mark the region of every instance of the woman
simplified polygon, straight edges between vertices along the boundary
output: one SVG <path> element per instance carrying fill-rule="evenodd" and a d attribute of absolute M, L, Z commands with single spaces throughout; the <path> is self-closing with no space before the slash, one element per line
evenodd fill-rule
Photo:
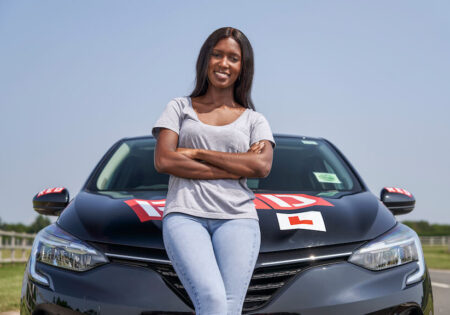
<path fill-rule="evenodd" d="M 166 250 L 175 270 L 193 303 L 197 314 L 240 314 L 259 251 L 260 237 L 258 218 L 253 202 L 254 196 L 245 183 L 247 177 L 265 177 L 269 174 L 272 163 L 274 140 L 267 120 L 254 110 L 250 95 L 253 76 L 253 51 L 248 39 L 237 29 L 228 27 L 218 29 L 207 38 L 200 51 L 196 67 L 196 87 L 190 96 L 172 99 L 151 132 L 157 139 L 155 154 L 155 166 L 158 172 L 171 174 L 163 221 L 163 237 Z"/>

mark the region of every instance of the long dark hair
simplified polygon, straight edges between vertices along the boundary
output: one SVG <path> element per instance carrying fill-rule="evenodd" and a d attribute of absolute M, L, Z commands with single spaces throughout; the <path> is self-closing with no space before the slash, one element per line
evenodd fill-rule
<path fill-rule="evenodd" d="M 210 57 L 214 46 L 222 39 L 231 37 L 240 45 L 242 58 L 241 63 L 241 72 L 239 77 L 234 84 L 234 97 L 237 102 L 247 108 L 255 110 L 254 104 L 251 99 L 251 92 L 254 70 L 254 59 L 252 46 L 247 38 L 240 30 L 230 27 L 224 27 L 216 30 L 206 39 L 200 50 L 196 65 L 196 85 L 190 97 L 195 97 L 204 95 L 207 91 L 209 83 L 208 84 L 207 74 Z"/>

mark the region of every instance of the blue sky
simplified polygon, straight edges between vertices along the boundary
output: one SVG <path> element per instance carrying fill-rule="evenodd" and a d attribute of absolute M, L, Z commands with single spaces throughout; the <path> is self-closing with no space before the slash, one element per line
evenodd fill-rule
<path fill-rule="evenodd" d="M 170 98 L 189 94 L 193 87 L 195 63 L 201 44 L 212 31 L 223 26 L 235 26 L 249 37 L 255 52 L 255 74 L 253 97 L 257 109 L 267 117 L 274 132 L 324 137 L 336 144 L 350 160 L 376 196 L 383 186 L 398 186 L 411 191 L 417 199 L 416 208 L 412 213 L 398 218 L 450 224 L 450 207 L 445 200 L 450 190 L 450 123 L 450 1 L 145 1 L 24 1 L 2 0 L 0 4 L 0 127 L 3 143 L 0 158 L 0 195 L 2 202 L 0 217 L 3 221 L 31 223 L 35 216 L 31 203 L 34 194 L 47 187 L 66 186 L 74 197 L 97 162 L 111 145 L 120 138 L 147 134 Z"/>

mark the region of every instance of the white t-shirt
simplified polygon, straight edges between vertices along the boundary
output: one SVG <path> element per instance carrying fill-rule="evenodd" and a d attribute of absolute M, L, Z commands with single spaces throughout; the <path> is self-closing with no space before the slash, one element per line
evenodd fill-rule
<path fill-rule="evenodd" d="M 167 128 L 179 134 L 178 147 L 204 149 L 225 152 L 247 152 L 252 144 L 261 140 L 269 140 L 275 147 L 275 142 L 269 124 L 262 114 L 247 108 L 235 121 L 223 126 L 215 126 L 206 124 L 200 121 L 193 107 L 190 97 L 180 97 L 170 101 L 152 129 L 153 136 L 157 138 L 160 128 Z M 215 219 L 227 219 L 250 218 L 258 220 L 258 218 L 253 201 L 255 194 L 247 187 L 246 178 L 236 179 L 220 179 L 210 180 L 188 179 L 170 175 L 167 198 L 164 212 L 164 216 L 172 212 L 178 212 L 200 217 Z"/>

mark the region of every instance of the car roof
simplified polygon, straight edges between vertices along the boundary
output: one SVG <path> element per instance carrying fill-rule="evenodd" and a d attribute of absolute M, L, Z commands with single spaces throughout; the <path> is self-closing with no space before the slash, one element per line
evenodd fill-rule
<path fill-rule="evenodd" d="M 300 139 L 319 140 L 325 140 L 324 138 L 320 137 L 314 137 L 299 135 L 285 134 L 275 133 L 273 134 L 274 138 L 283 139 L 287 139 L 291 138 Z M 121 139 L 121 141 L 128 140 L 148 139 L 154 139 L 154 137 L 150 135 L 148 135 L 146 136 L 126 137 Z"/>

